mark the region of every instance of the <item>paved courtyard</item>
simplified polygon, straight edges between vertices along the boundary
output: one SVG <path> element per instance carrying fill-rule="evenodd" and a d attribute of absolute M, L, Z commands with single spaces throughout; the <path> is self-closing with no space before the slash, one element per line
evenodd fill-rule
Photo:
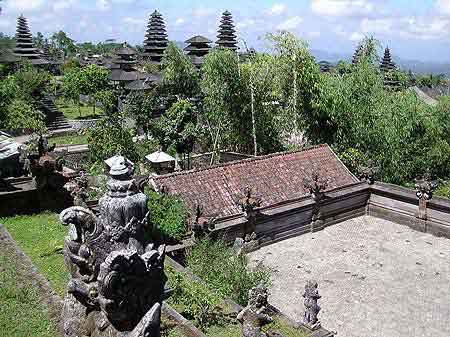
<path fill-rule="evenodd" d="M 302 295 L 307 279 L 316 279 L 319 284 L 319 292 L 322 297 L 319 303 L 322 308 L 319 316 L 324 327 L 338 332 L 339 337 L 450 337 L 450 240 L 418 232 L 404 226 L 372 217 L 366 216 L 346 221 L 327 228 L 323 231 L 286 240 L 263 248 L 249 255 L 253 263 L 261 262 L 274 270 L 273 283 L 269 302 L 295 320 L 301 321 L 304 309 Z"/>

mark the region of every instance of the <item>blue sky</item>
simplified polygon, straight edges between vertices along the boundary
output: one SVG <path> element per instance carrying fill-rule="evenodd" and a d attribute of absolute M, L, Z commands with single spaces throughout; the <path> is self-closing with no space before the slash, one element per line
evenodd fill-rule
<path fill-rule="evenodd" d="M 67 32 L 71 37 L 80 42 L 89 40 L 96 42 L 111 38 L 136 44 L 143 41 L 149 14 L 156 8 L 161 12 L 166 22 L 170 39 L 181 41 L 199 33 L 214 40 L 221 13 L 227 8 L 233 14 L 240 38 L 246 41 L 248 45 L 262 48 L 265 43 L 263 38 L 266 33 L 281 30 L 289 30 L 308 42 L 311 48 L 342 54 L 351 54 L 359 40 L 365 35 L 374 35 L 383 45 L 389 45 L 394 55 L 407 59 L 450 62 L 450 0 L 292 0 L 268 1 L 246 0 L 240 1 L 210 0 L 54 0 L 2 0 L 3 11 L 0 15 L 0 31 L 10 34 L 14 33 L 17 16 L 23 13 L 28 19 L 33 33 L 40 31 L 47 35 L 61 29 Z"/>

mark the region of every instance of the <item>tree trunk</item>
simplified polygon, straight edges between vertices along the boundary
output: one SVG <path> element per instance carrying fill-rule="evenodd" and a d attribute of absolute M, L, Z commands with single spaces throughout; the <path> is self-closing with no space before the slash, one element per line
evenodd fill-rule
<path fill-rule="evenodd" d="M 252 126 L 253 143 L 254 149 L 254 156 L 257 156 L 257 149 L 256 130 L 255 111 L 254 106 L 254 100 L 255 102 L 254 95 L 254 88 L 252 84 L 251 85 L 251 108 Z"/>

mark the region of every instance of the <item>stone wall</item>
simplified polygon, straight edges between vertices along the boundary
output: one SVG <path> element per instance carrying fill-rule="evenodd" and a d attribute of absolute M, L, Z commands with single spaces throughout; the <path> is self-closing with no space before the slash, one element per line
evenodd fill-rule
<path fill-rule="evenodd" d="M 420 231 L 450 238 L 450 200 L 436 197 L 428 202 L 427 215 L 427 220 L 418 219 L 418 200 L 414 191 L 403 187 L 381 183 L 370 185 L 362 182 L 351 186 L 328 192 L 320 207 L 320 212 L 322 221 L 312 224 L 312 220 L 315 203 L 310 196 L 260 209 L 260 213 L 257 217 L 256 232 L 262 246 L 312 231 L 317 231 L 329 226 L 351 218 L 358 217 L 366 214 L 382 218 L 409 226 Z M 245 217 L 241 215 L 221 219 L 216 223 L 215 236 L 229 242 L 242 235 L 241 229 L 246 221 Z"/>
<path fill-rule="evenodd" d="M 68 120 L 68 121 L 72 128 L 78 132 L 84 130 L 94 128 L 99 120 L 100 119 L 86 119 L 84 120 Z"/>

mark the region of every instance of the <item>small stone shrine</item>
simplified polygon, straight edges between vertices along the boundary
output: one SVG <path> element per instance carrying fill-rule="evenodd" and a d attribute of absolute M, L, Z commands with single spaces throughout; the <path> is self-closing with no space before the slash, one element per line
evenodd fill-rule
<path fill-rule="evenodd" d="M 148 220 L 147 196 L 139 192 L 127 161 L 113 163 L 110 172 L 110 179 L 107 184 L 107 192 L 99 201 L 100 214 L 96 216 L 88 209 L 76 206 L 64 210 L 60 215 L 61 223 L 69 227 L 69 233 L 64 242 L 64 259 L 71 276 L 64 301 L 61 320 L 65 337 L 91 336 L 100 337 L 160 337 L 160 327 L 161 305 L 165 295 L 164 288 L 167 279 L 164 272 L 165 245 L 159 246 L 144 234 L 151 231 Z"/>

